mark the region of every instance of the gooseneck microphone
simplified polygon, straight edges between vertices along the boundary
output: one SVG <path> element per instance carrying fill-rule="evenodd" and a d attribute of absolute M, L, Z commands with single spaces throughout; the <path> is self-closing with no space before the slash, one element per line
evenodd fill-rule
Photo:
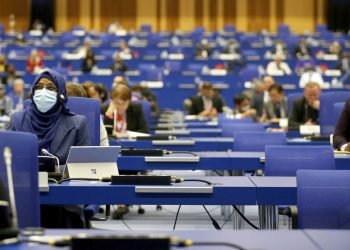
<path fill-rule="evenodd" d="M 8 186 L 9 192 L 9 197 L 11 206 L 12 214 L 12 227 L 18 228 L 17 210 L 16 207 L 15 195 L 13 182 L 12 169 L 12 153 L 10 148 L 5 146 L 3 154 L 7 171 Z"/>
<path fill-rule="evenodd" d="M 57 165 L 55 168 L 55 172 L 61 172 L 59 171 L 60 163 L 58 157 L 52 154 L 47 150 L 43 148 L 41 150 L 42 154 L 53 157 L 56 161 Z"/>
<path fill-rule="evenodd" d="M 10 148 L 9 147 L 5 147 L 3 153 L 4 160 L 6 167 L 8 187 L 10 204 L 11 208 L 12 218 L 11 222 L 6 225 L 3 225 L 6 227 L 0 228 L 0 245 L 7 244 L 15 243 L 19 241 L 18 240 L 17 236 L 19 231 L 18 230 L 18 221 L 16 205 L 14 188 L 12 172 L 12 153 Z M 5 201 L 2 205 L 6 205 L 7 201 Z M 6 198 L 6 194 L 2 195 Z M 8 215 L 8 211 L 4 213 Z"/>

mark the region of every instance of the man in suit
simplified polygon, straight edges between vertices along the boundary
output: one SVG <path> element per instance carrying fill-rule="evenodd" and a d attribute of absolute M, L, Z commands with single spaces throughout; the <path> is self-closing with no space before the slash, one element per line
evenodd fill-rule
<path fill-rule="evenodd" d="M 321 93 L 321 89 L 318 83 L 310 82 L 305 85 L 304 91 L 304 96 L 294 101 L 291 112 L 289 118 L 289 129 L 298 129 L 300 125 L 312 125 L 319 124 L 319 109 L 320 105 L 319 98 Z"/>
<path fill-rule="evenodd" d="M 270 99 L 264 106 L 264 115 L 265 120 L 272 122 L 279 122 L 279 119 L 288 117 L 287 106 L 287 98 L 285 97 L 283 88 L 279 85 L 275 84 L 268 89 L 268 94 L 269 92 Z"/>
<path fill-rule="evenodd" d="M 218 113 L 222 113 L 224 104 L 221 98 L 215 96 L 213 88 L 211 84 L 207 82 L 206 82 L 200 87 L 199 94 L 191 98 L 191 105 L 189 113 L 192 115 L 197 115 L 201 117 L 206 117 L 211 118 L 216 117 Z"/>
<path fill-rule="evenodd" d="M 343 151 L 349 151 L 350 153 L 350 98 L 346 103 L 337 124 L 335 133 L 333 139 L 333 145 L 335 149 Z"/>
<path fill-rule="evenodd" d="M 262 83 L 258 82 L 255 86 L 255 87 L 252 97 L 251 95 L 252 103 L 252 108 L 254 108 L 257 112 L 258 117 L 260 117 L 263 115 L 264 105 L 266 103 L 270 100 L 268 90 L 271 86 L 275 84 L 274 78 L 270 76 L 265 76 L 263 79 Z"/>

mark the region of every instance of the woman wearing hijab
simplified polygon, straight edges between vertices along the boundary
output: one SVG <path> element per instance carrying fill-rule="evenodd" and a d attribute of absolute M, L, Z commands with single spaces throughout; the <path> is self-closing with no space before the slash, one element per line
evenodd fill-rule
<path fill-rule="evenodd" d="M 68 98 L 66 94 L 66 84 L 64 78 L 58 73 L 52 70 L 47 69 L 37 76 L 34 81 L 31 92 L 31 104 L 27 106 L 24 110 L 14 113 L 11 117 L 8 130 L 28 132 L 36 134 L 38 138 L 38 154 L 41 154 L 42 149 L 45 149 L 59 158 L 60 164 L 65 164 L 71 146 L 83 146 L 90 145 L 87 126 L 87 121 L 85 117 L 71 112 L 67 109 L 66 104 Z M 78 206 L 65 206 L 63 207 L 41 206 L 42 225 L 45 227 L 64 227 L 85 227 L 85 222 L 82 208 Z"/>

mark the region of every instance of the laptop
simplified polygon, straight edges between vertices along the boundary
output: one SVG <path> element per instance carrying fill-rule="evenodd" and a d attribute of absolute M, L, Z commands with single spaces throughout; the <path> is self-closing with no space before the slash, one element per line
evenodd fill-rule
<path fill-rule="evenodd" d="M 72 146 L 70 149 L 66 164 L 64 171 L 64 177 L 75 178 L 94 178 L 111 177 L 111 175 L 118 175 L 117 158 L 120 152 L 121 148 L 120 146 Z"/>

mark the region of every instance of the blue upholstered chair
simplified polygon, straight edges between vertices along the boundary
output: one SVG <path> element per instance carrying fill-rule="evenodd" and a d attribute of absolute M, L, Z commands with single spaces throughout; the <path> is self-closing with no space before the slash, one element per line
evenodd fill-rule
<path fill-rule="evenodd" d="M 309 169 L 326 170 L 330 170 L 335 169 L 335 163 L 333 149 L 329 144 L 324 146 L 266 146 L 265 151 L 265 176 L 296 176 L 296 171 L 300 169 Z"/>
<path fill-rule="evenodd" d="M 99 146 L 100 144 L 100 104 L 97 100 L 89 98 L 75 97 L 71 97 L 71 95 L 68 99 L 67 106 L 72 112 L 85 116 L 87 118 L 87 122 L 89 133 L 90 131 L 89 136 L 91 141 L 91 145 L 95 146 Z"/>
<path fill-rule="evenodd" d="M 299 228 L 306 229 L 350 229 L 350 171 L 330 170 L 319 170 L 299 170 L 297 173 L 297 194 L 298 216 Z"/>
<path fill-rule="evenodd" d="M 39 199 L 38 176 L 38 146 L 37 137 L 33 134 L 21 132 L 1 131 L 0 134 L 0 176 L 7 188 L 7 173 L 3 155 L 4 147 L 9 147 L 12 152 L 12 170 L 16 205 L 17 209 L 19 228 L 29 227 L 40 227 L 40 212 Z"/>
<path fill-rule="evenodd" d="M 292 110 L 293 104 L 296 99 L 303 96 L 303 93 L 299 92 L 300 93 L 291 93 L 287 95 L 287 97 L 288 111 L 291 112 Z"/>
<path fill-rule="evenodd" d="M 235 134 L 234 132 L 234 137 L 233 150 L 236 151 L 246 151 L 261 152 L 265 150 L 265 146 L 270 145 L 286 145 L 286 135 L 287 134 L 278 132 L 279 133 L 271 132 L 236 132 Z"/>
<path fill-rule="evenodd" d="M 334 133 L 335 128 L 337 121 L 334 111 L 334 103 L 340 102 L 344 102 L 348 99 L 350 98 L 350 92 L 348 91 L 331 91 L 333 92 L 328 92 L 320 94 L 320 106 L 319 117 L 321 129 L 321 134 L 324 135 L 328 135 Z"/>

